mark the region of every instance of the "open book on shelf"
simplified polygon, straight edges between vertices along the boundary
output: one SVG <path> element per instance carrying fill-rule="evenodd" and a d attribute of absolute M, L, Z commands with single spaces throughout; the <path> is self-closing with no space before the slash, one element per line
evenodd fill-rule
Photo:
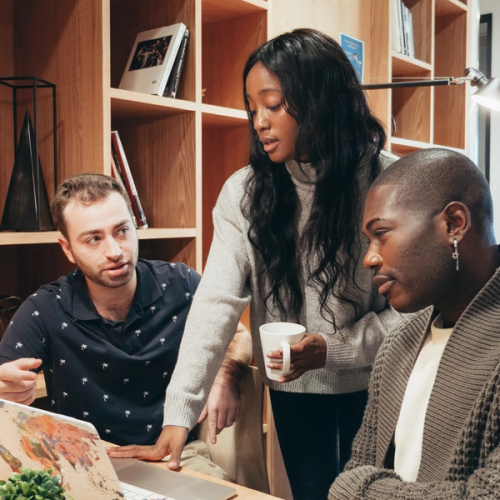
<path fill-rule="evenodd" d="M 139 229 L 148 229 L 148 224 L 139 197 L 123 147 L 118 131 L 112 131 L 111 135 L 112 143 L 112 176 L 124 185 L 130 199 L 135 220 L 136 226 Z"/>
<path fill-rule="evenodd" d="M 120 89 L 128 90 L 161 96 L 164 92 L 175 61 L 185 34 L 186 27 L 182 22 L 172 25 L 141 32 L 137 35 L 119 86 Z"/>

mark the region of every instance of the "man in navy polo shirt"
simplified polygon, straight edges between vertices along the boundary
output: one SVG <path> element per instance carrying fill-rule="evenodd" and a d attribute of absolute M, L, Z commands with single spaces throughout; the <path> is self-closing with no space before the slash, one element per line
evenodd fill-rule
<path fill-rule="evenodd" d="M 45 377 L 49 404 L 52 411 L 93 422 L 102 437 L 119 445 L 134 444 L 154 444 L 161 433 L 165 392 L 175 365 L 187 315 L 200 278 L 198 273 L 184 264 L 138 259 L 138 239 L 131 215 L 130 201 L 122 186 L 110 177 L 98 174 L 82 174 L 68 179 L 60 187 L 50 208 L 61 235 L 59 242 L 69 261 L 77 266 L 77 270 L 53 283 L 43 286 L 22 304 L 0 343 L 0 398 L 30 404 L 35 398 L 36 372 L 42 369 Z M 239 378 L 249 360 L 249 349 L 244 348 L 246 339 L 235 337 L 212 391 L 212 405 L 219 414 L 214 418 L 230 426 L 238 415 Z"/>

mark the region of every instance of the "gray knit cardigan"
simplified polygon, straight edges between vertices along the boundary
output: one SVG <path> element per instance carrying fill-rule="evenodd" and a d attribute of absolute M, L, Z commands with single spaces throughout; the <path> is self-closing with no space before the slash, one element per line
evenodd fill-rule
<path fill-rule="evenodd" d="M 261 256 L 251 244 L 247 235 L 249 224 L 241 209 L 245 183 L 252 170 L 247 167 L 232 175 L 225 183 L 213 212 L 214 235 L 207 263 L 199 286 L 195 294 L 186 325 L 176 367 L 167 390 L 164 419 L 164 425 L 174 425 L 192 428 L 196 422 L 244 309 L 250 303 L 250 324 L 255 358 L 264 382 L 274 389 L 292 392 L 325 394 L 346 393 L 367 389 L 373 363 L 378 349 L 388 332 L 401 321 L 401 316 L 390 308 L 372 281 L 373 273 L 363 268 L 362 260 L 367 248 L 365 239 L 360 236 L 358 246 L 357 289 L 351 282 L 344 290 L 360 302 L 358 316 L 352 307 L 332 297 L 329 304 L 335 315 L 340 331 L 334 332 L 332 324 L 320 315 L 319 292 L 312 285 L 306 284 L 307 276 L 299 276 L 304 288 L 304 307 L 300 321 L 309 332 L 323 335 L 327 344 L 327 358 L 325 368 L 309 371 L 293 382 L 282 384 L 267 379 L 259 332 L 260 325 L 285 319 L 276 308 L 268 309 L 262 299 L 261 290 L 269 290 L 269 284 L 262 270 Z M 303 170 L 295 161 L 285 164 L 295 186 L 299 202 L 297 229 L 299 239 L 308 220 L 314 198 L 315 188 L 314 170 L 306 166 Z M 359 185 L 363 200 L 368 190 L 370 165 L 367 157 L 362 163 L 359 176 Z M 394 158 L 383 152 L 379 157 L 382 168 L 393 162 Z"/>
<path fill-rule="evenodd" d="M 456 324 L 442 356 L 426 413 L 421 464 L 416 482 L 405 482 L 393 471 L 393 439 L 407 383 L 431 321 L 437 313 L 429 307 L 389 336 L 381 347 L 375 363 L 369 390 L 369 400 L 362 426 L 353 444 L 353 454 L 345 469 L 333 484 L 329 494 L 329 500 L 366 499 L 500 499 L 500 270 L 495 274 L 469 305 Z"/>

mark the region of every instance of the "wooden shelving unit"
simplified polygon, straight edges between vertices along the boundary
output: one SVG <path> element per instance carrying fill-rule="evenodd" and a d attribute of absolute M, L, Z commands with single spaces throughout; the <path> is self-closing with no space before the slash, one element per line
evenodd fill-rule
<path fill-rule="evenodd" d="M 4 75 L 34 75 L 57 84 L 59 181 L 73 174 L 88 171 L 109 173 L 110 142 L 108 138 L 112 129 L 119 129 L 151 230 L 141 233 L 141 256 L 160 250 L 159 258 L 184 261 L 202 271 L 212 236 L 211 210 L 225 179 L 248 162 L 248 125 L 243 105 L 241 74 L 246 57 L 258 45 L 281 32 L 301 26 L 317 27 L 338 39 L 340 30 L 365 41 L 365 84 L 400 78 L 433 78 L 443 76 L 462 76 L 467 65 L 468 7 L 465 0 L 405 0 L 413 15 L 416 58 L 391 51 L 391 1 L 350 0 L 350 9 L 342 9 L 343 1 L 311 0 L 306 5 L 298 0 L 85 0 L 43 0 L 35 3 L 28 0 L 0 0 L 0 66 Z M 390 148 L 399 154 L 435 144 L 465 150 L 466 85 L 456 87 L 416 88 L 368 92 L 370 104 L 387 128 Z M 178 97 L 174 100 L 117 89 L 134 38 L 139 31 L 183 21 L 191 29 L 192 35 Z M 58 269 L 66 269 L 65 259 L 56 246 L 56 233 L 4 233 L 0 235 L 0 259 L 12 269 L 23 268 L 27 278 L 21 286 L 15 271 L 12 280 L 1 280 L 0 292 L 26 295 L 41 284 L 30 270 L 40 263 L 24 261 L 29 245 L 48 245 L 52 260 L 45 265 L 49 280 L 55 278 Z M 0 89 L 0 203 L 3 207 L 13 161 L 10 97 L 5 89 Z M 51 175 L 48 165 L 42 163 L 47 180 Z"/>
<path fill-rule="evenodd" d="M 466 1 L 454 0 L 405 0 L 406 5 L 412 13 L 415 44 L 415 59 L 391 51 L 391 60 L 392 66 L 388 81 L 395 81 L 405 79 L 431 79 L 450 76 L 457 77 L 464 76 L 467 65 L 468 23 L 469 10 Z M 467 85 L 457 86 L 395 89 L 391 91 L 391 106 L 392 126 L 389 131 L 391 150 L 398 154 L 405 154 L 412 150 L 433 146 L 443 146 L 465 152 L 466 136 Z"/>
<path fill-rule="evenodd" d="M 248 155 L 246 147 L 248 124 L 243 104 L 241 78 L 244 63 L 250 52 L 268 38 L 267 20 L 269 3 L 264 0 L 74 0 L 45 0 L 34 3 L 27 0 L 0 0 L 1 33 L 0 66 L 5 76 L 35 75 L 57 85 L 57 102 L 59 181 L 71 175 L 90 171 L 110 174 L 110 131 L 119 130 L 150 228 L 139 232 L 141 257 L 169 260 L 182 260 L 201 272 L 212 237 L 211 209 L 226 178 L 246 163 Z M 192 32 L 179 91 L 175 100 L 121 90 L 117 88 L 136 34 L 140 31 L 183 21 Z M 3 232 L 0 236 L 0 261 L 5 268 L 0 281 L 0 293 L 11 293 L 25 297 L 42 284 L 72 269 L 57 245 L 58 232 L 29 233 Z M 0 88 L 0 206 L 4 204 L 13 161 L 10 95 Z M 51 174 L 47 166 L 42 163 L 46 180 Z"/>

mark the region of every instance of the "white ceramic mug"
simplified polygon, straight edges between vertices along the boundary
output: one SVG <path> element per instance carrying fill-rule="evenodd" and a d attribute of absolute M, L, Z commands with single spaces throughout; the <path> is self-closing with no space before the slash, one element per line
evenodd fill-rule
<path fill-rule="evenodd" d="M 290 375 L 295 370 L 290 370 L 291 354 L 290 346 L 299 343 L 305 335 L 306 330 L 304 326 L 295 323 L 281 322 L 269 323 L 260 326 L 260 335 L 267 377 L 272 380 L 277 380 L 282 376 Z M 276 351 L 283 347 L 283 363 L 282 370 L 270 369 L 267 365 L 270 360 L 266 355 L 268 351 Z M 279 362 L 276 359 L 272 362 Z"/>

